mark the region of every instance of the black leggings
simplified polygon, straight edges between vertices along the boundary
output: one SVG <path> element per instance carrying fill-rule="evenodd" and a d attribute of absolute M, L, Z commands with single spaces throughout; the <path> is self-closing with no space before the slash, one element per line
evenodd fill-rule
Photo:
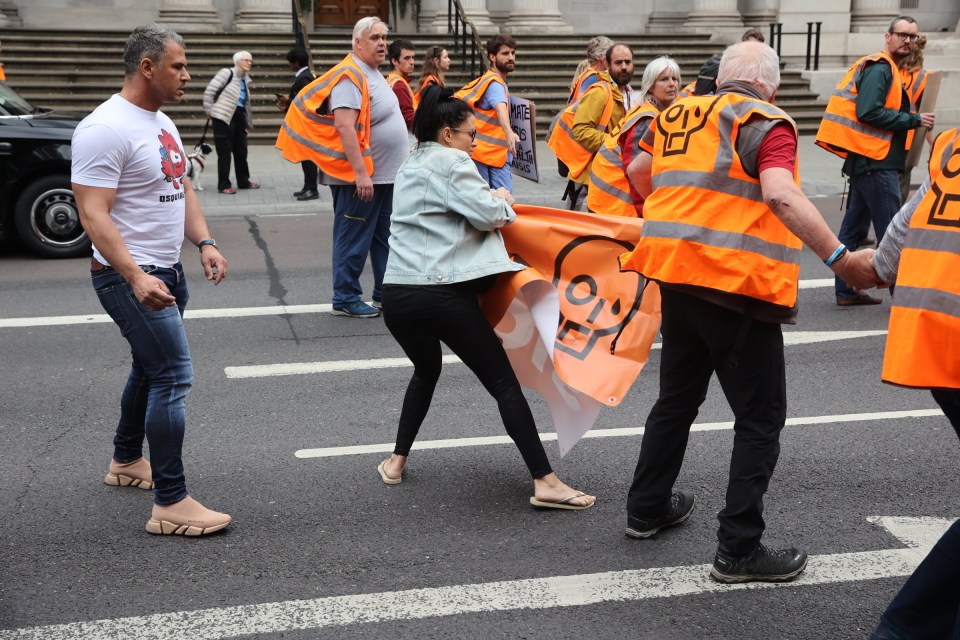
<path fill-rule="evenodd" d="M 384 285 L 382 295 L 385 324 L 415 367 L 403 401 L 394 453 L 407 457 L 429 408 L 442 366 L 441 342 L 447 345 L 473 372 L 498 403 L 499 411 L 507 432 L 518 448 L 533 478 L 540 478 L 553 472 L 538 434 L 532 413 L 501 344 L 479 307 L 474 283 L 423 286 L 405 285 Z"/>

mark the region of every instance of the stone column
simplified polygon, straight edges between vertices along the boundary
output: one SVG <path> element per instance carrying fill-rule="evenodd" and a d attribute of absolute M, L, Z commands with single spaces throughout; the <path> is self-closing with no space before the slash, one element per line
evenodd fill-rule
<path fill-rule="evenodd" d="M 654 0 L 652 11 L 648 19 L 645 30 L 646 32 L 659 34 L 666 33 L 680 33 L 688 15 L 692 8 L 691 0 Z"/>
<path fill-rule="evenodd" d="M 684 26 L 689 30 L 699 33 L 717 34 L 718 32 L 735 31 L 744 29 L 743 21 L 737 7 L 737 0 L 693 0 L 693 9 L 688 16 Z"/>
<path fill-rule="evenodd" d="M 233 31 L 257 31 L 292 32 L 292 3 L 288 0 L 240 0 L 233 25 Z"/>
<path fill-rule="evenodd" d="M 573 33 L 573 27 L 565 23 L 558 7 L 558 0 L 515 0 L 513 7 L 503 28 L 504 32 L 515 34 L 565 33 Z"/>
<path fill-rule="evenodd" d="M 763 32 L 765 37 L 769 37 L 769 24 L 772 22 L 777 22 L 777 17 L 779 6 L 779 0 L 745 0 L 742 14 L 744 25 L 756 28 Z"/>
<path fill-rule="evenodd" d="M 157 19 L 158 24 L 172 28 L 177 31 L 187 32 L 192 31 L 222 31 L 222 25 L 212 0 L 162 0 Z"/>
<path fill-rule="evenodd" d="M 422 0 L 420 25 L 427 32 L 447 34 L 449 31 L 448 11 L 451 5 L 447 0 Z M 482 36 L 490 35 L 499 32 L 499 28 L 490 20 L 490 14 L 485 0 L 460 0 L 466 19 L 473 23 L 478 33 Z M 431 22 L 426 22 L 424 13 L 428 11 L 433 11 L 433 18 Z"/>
<path fill-rule="evenodd" d="M 900 14 L 900 4 L 898 0 L 852 0 L 851 15 L 851 32 L 886 32 L 891 21 Z"/>
<path fill-rule="evenodd" d="M 23 21 L 13 0 L 0 0 L 0 28 L 23 28 Z"/>

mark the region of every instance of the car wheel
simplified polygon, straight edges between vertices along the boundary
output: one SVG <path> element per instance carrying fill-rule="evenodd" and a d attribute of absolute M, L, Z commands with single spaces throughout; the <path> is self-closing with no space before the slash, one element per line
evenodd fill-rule
<path fill-rule="evenodd" d="M 15 211 L 15 225 L 21 241 L 33 252 L 43 257 L 66 258 L 89 255 L 91 243 L 80 223 L 78 210 L 68 175 L 54 175 L 39 178 L 28 184 L 17 200 Z"/>

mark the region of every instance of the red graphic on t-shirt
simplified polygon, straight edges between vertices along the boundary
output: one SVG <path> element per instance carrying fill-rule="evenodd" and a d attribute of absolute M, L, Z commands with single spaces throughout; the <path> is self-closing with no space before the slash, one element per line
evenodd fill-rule
<path fill-rule="evenodd" d="M 167 182 L 172 182 L 175 189 L 180 189 L 182 185 L 177 181 L 186 173 L 186 159 L 174 136 L 165 130 L 161 129 L 161 135 L 157 136 L 162 146 L 159 150 L 161 158 L 161 168 Z"/>

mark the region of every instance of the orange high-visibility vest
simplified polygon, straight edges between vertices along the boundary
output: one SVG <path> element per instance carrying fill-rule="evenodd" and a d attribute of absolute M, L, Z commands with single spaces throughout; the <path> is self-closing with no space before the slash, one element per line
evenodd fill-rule
<path fill-rule="evenodd" d="M 464 100 L 474 111 L 476 122 L 476 146 L 471 157 L 477 162 L 493 167 L 503 167 L 507 161 L 509 146 L 507 140 L 506 133 L 501 126 L 495 108 L 487 109 L 481 109 L 476 106 L 483 96 L 491 83 L 498 83 L 502 85 L 506 94 L 509 108 L 509 91 L 505 82 L 496 72 L 489 70 L 480 77 L 472 81 L 455 93 L 454 97 Z"/>
<path fill-rule="evenodd" d="M 342 61 L 301 90 L 289 108 L 275 144 L 286 160 L 293 162 L 312 160 L 326 174 L 346 182 L 356 182 L 356 175 L 345 153 L 342 141 L 335 127 L 333 114 L 322 115 L 317 112 L 324 104 L 336 84 L 344 77 L 360 89 L 362 99 L 356 126 L 357 136 L 367 173 L 372 176 L 374 170 L 370 144 L 370 100 L 367 82 L 363 71 L 348 54 Z"/>
<path fill-rule="evenodd" d="M 677 97 L 678 99 L 694 95 L 695 90 L 696 86 L 696 80 L 694 80 L 680 90 Z"/>
<path fill-rule="evenodd" d="M 423 92 L 426 88 L 432 85 L 438 85 L 442 87 L 444 86 L 437 77 L 429 73 L 421 82 L 415 97 L 415 105 L 418 106 Z"/>
<path fill-rule="evenodd" d="M 960 271 L 960 149 L 954 149 L 943 164 L 943 168 L 913 214 L 901 256 L 892 304 L 882 375 L 884 382 L 910 387 L 960 389 L 960 280 L 957 276 Z"/>
<path fill-rule="evenodd" d="M 901 107 L 903 90 L 898 67 L 892 58 L 884 52 L 878 52 L 861 58 L 848 70 L 830 99 L 816 136 L 816 144 L 843 158 L 853 153 L 876 160 L 884 160 L 890 151 L 893 132 L 876 128 L 858 121 L 856 114 L 856 100 L 858 93 L 856 84 L 859 80 L 867 63 L 887 63 L 891 68 L 893 78 L 883 107 L 899 111 Z"/>
<path fill-rule="evenodd" d="M 639 217 L 640 213 L 634 203 L 630 193 L 629 182 L 622 165 L 622 150 L 620 141 L 623 136 L 643 120 L 656 118 L 660 111 L 656 106 L 646 101 L 633 107 L 625 116 L 619 128 L 606 138 L 605 142 L 591 163 L 590 187 L 587 196 L 588 211 L 600 214 L 635 217 Z"/>
<path fill-rule="evenodd" d="M 415 110 L 418 105 L 418 96 L 413 91 L 408 81 L 401 75 L 394 72 L 390 72 L 385 79 L 392 90 L 398 82 L 402 82 L 410 96 Z"/>
<path fill-rule="evenodd" d="M 935 181 L 952 155 L 960 146 L 960 129 L 954 128 L 941 133 L 936 137 L 932 146 L 928 168 L 928 173 L 930 177 L 931 183 Z"/>
<path fill-rule="evenodd" d="M 572 104 L 581 97 L 585 91 L 583 84 L 592 77 L 600 81 L 600 73 L 591 67 L 587 67 L 575 80 L 570 93 L 567 104 L 568 106 Z"/>
<path fill-rule="evenodd" d="M 741 126 L 752 117 L 767 119 L 770 127 L 779 122 L 789 123 L 796 134 L 796 125 L 785 112 L 766 102 L 734 93 L 715 96 L 687 97 L 661 112 L 653 124 L 654 138 L 652 147 L 641 140 L 641 148 L 653 156 L 651 173 L 653 192 L 645 199 L 643 234 L 628 264 L 649 279 L 667 283 L 693 285 L 741 295 L 788 307 L 796 304 L 802 243 L 765 204 L 759 179 L 746 173 L 736 149 Z M 799 187 L 799 174 L 795 167 L 794 178 Z"/>
<path fill-rule="evenodd" d="M 559 160 L 566 164 L 569 170 L 568 177 L 572 180 L 578 179 L 589 166 L 596 152 L 582 145 L 574 137 L 573 126 L 577 111 L 583 99 L 593 91 L 605 91 L 605 106 L 595 127 L 598 131 L 606 131 L 611 119 L 614 110 L 615 102 L 610 84 L 605 81 L 599 81 L 589 86 L 585 93 L 571 105 L 565 108 L 552 131 L 547 143 Z"/>
<path fill-rule="evenodd" d="M 920 97 L 925 88 L 927 82 L 928 74 L 926 69 L 921 68 L 913 71 L 900 70 L 900 73 L 903 86 L 907 93 L 911 107 L 911 113 L 919 113 Z M 914 135 L 916 130 L 911 128 L 907 133 L 905 147 L 908 151 L 912 144 Z"/>

